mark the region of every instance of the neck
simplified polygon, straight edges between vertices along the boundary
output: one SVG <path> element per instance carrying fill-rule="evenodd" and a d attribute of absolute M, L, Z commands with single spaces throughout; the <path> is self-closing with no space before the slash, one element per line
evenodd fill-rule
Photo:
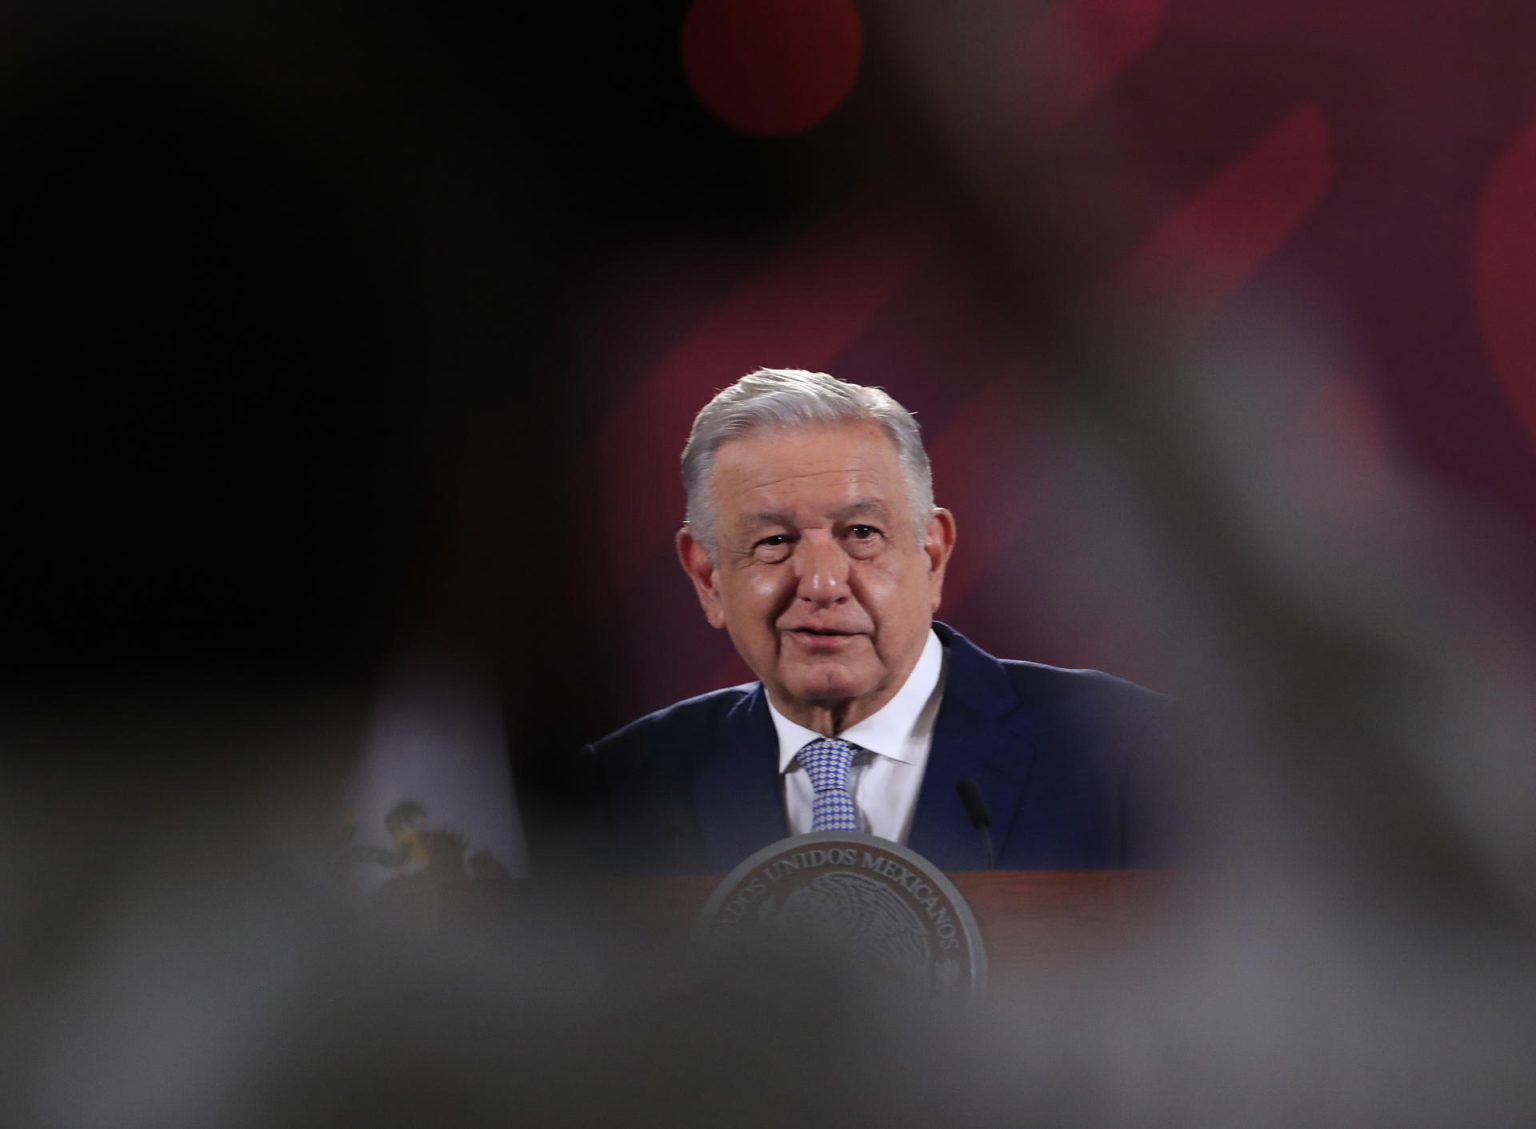
<path fill-rule="evenodd" d="M 854 703 L 840 703 L 835 705 L 814 704 L 808 709 L 803 711 L 803 716 L 786 713 L 792 720 L 824 736 L 833 737 L 874 713 L 873 709 L 857 710 Z"/>
<path fill-rule="evenodd" d="M 901 685 L 874 698 L 818 701 L 784 701 L 772 691 L 767 691 L 777 711 L 795 723 L 822 735 L 832 737 L 848 729 L 876 713 L 890 701 Z"/>

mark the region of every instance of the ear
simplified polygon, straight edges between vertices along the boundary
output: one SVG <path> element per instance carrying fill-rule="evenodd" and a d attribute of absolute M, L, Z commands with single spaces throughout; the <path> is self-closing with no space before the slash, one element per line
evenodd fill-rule
<path fill-rule="evenodd" d="M 710 625 L 718 629 L 725 627 L 725 616 L 719 593 L 716 587 L 716 568 L 705 548 L 685 526 L 677 533 L 676 542 L 679 559 L 684 571 L 692 581 L 702 609 Z"/>
<path fill-rule="evenodd" d="M 946 509 L 936 507 L 929 520 L 926 532 L 926 538 L 922 550 L 928 561 L 932 611 L 937 611 L 940 605 L 946 566 L 955 544 L 956 536 L 956 524 L 953 514 Z"/>

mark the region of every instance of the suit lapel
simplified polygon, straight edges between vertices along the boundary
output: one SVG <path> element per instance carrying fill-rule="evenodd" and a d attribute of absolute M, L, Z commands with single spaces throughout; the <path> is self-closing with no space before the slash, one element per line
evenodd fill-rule
<path fill-rule="evenodd" d="M 754 851 L 788 835 L 778 767 L 778 744 L 763 688 L 758 684 L 726 713 L 716 739 L 706 742 L 699 771 L 695 775 L 693 793 L 703 844 L 703 863 L 712 873 L 724 873 Z"/>
<path fill-rule="evenodd" d="M 1008 724 L 1019 703 L 1001 664 L 945 625 L 936 623 L 934 627 L 949 650 L 949 668 L 908 846 L 944 870 L 981 870 L 987 866 L 980 833 L 973 828 L 956 790 L 959 781 L 974 780 L 987 806 L 995 852 L 1001 858 L 1035 753 Z"/>

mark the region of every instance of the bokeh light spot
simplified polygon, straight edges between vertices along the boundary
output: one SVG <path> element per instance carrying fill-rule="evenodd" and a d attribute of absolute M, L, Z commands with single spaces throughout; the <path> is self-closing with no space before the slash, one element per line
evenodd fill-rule
<path fill-rule="evenodd" d="M 1527 124 L 1498 161 L 1485 188 L 1479 208 L 1473 252 L 1473 273 L 1482 333 L 1488 358 L 1506 393 L 1530 434 L 1536 438 L 1536 205 L 1536 118 Z"/>
<path fill-rule="evenodd" d="M 783 135 L 803 132 L 823 120 L 851 91 L 859 69 L 863 27 L 850 0 L 695 0 L 684 21 L 681 37 L 682 64 L 692 92 L 711 113 L 737 131 L 759 135 Z"/>

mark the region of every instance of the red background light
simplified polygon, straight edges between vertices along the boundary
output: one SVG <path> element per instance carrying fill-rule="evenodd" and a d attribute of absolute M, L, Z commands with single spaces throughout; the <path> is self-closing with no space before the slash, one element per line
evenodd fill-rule
<path fill-rule="evenodd" d="M 710 112 L 736 130 L 752 134 L 792 134 L 807 130 L 825 118 L 850 92 L 858 75 L 863 27 L 852 4 L 841 0 L 695 0 L 684 22 L 681 41 L 682 62 L 691 91 Z"/>

